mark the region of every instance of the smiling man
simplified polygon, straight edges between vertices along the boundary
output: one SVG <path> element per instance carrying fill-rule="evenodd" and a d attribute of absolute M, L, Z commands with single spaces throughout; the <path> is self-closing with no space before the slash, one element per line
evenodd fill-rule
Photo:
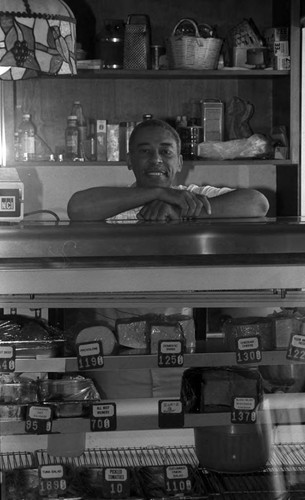
<path fill-rule="evenodd" d="M 129 169 L 133 171 L 136 181 L 135 185 L 131 187 L 117 187 L 99 186 L 76 192 L 69 201 L 67 209 L 70 220 L 111 220 L 112 218 L 167 221 L 191 218 L 221 217 L 258 217 L 265 216 L 269 208 L 269 203 L 263 194 L 253 189 L 235 189 L 193 185 L 187 186 L 175 185 L 176 174 L 181 171 L 183 164 L 179 134 L 167 123 L 161 120 L 154 119 L 141 122 L 135 128 L 130 137 L 127 164 Z"/>

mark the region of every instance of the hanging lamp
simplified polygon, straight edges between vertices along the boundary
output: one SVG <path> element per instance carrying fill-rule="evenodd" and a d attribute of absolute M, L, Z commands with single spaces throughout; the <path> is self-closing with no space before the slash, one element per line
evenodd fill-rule
<path fill-rule="evenodd" d="M 70 8 L 61 0 L 0 0 L 0 80 L 16 80 L 36 77 L 43 74 L 53 75 L 76 74 L 76 20 Z"/>

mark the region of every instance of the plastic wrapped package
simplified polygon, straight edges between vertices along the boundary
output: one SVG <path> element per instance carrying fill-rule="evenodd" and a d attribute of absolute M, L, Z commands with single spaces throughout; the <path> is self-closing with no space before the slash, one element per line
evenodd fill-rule
<path fill-rule="evenodd" d="M 124 318 L 116 321 L 116 329 L 119 345 L 128 348 L 136 349 L 140 352 L 144 353 L 148 352 L 147 323 L 147 316 L 142 317 Z"/>
<path fill-rule="evenodd" d="M 238 318 L 227 319 L 223 325 L 223 332 L 225 333 L 227 348 L 230 351 L 236 351 L 236 340 L 240 337 L 259 337 L 261 342 L 261 350 L 272 350 L 274 346 L 274 332 L 272 319 L 269 317 L 242 317 Z"/>
<path fill-rule="evenodd" d="M 11 374 L 0 374 L 0 403 L 12 403 L 16 404 L 37 402 L 37 385 L 35 381 L 29 379 L 24 377 Z"/>

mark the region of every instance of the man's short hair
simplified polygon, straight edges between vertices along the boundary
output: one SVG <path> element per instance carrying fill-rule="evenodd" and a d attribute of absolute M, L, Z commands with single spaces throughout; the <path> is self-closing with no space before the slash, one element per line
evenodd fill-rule
<path fill-rule="evenodd" d="M 161 128 L 168 131 L 172 135 L 177 145 L 177 150 L 179 155 L 181 151 L 181 141 L 180 137 L 178 133 L 170 124 L 165 121 L 158 119 L 148 119 L 150 120 L 145 120 L 137 124 L 133 130 L 130 136 L 129 141 L 129 149 L 131 152 L 137 133 L 141 130 L 147 128 Z"/>

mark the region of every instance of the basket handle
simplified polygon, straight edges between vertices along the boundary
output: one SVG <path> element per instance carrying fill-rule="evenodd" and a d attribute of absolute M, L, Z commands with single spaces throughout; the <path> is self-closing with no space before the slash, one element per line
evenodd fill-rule
<path fill-rule="evenodd" d="M 196 37 L 200 37 L 200 35 L 197 24 L 193 19 L 189 18 L 184 18 L 180 20 L 179 20 L 177 24 L 175 26 L 173 30 L 172 35 L 175 35 L 175 33 L 180 24 L 184 22 L 188 22 L 192 24 L 195 30 L 195 35 Z"/>

